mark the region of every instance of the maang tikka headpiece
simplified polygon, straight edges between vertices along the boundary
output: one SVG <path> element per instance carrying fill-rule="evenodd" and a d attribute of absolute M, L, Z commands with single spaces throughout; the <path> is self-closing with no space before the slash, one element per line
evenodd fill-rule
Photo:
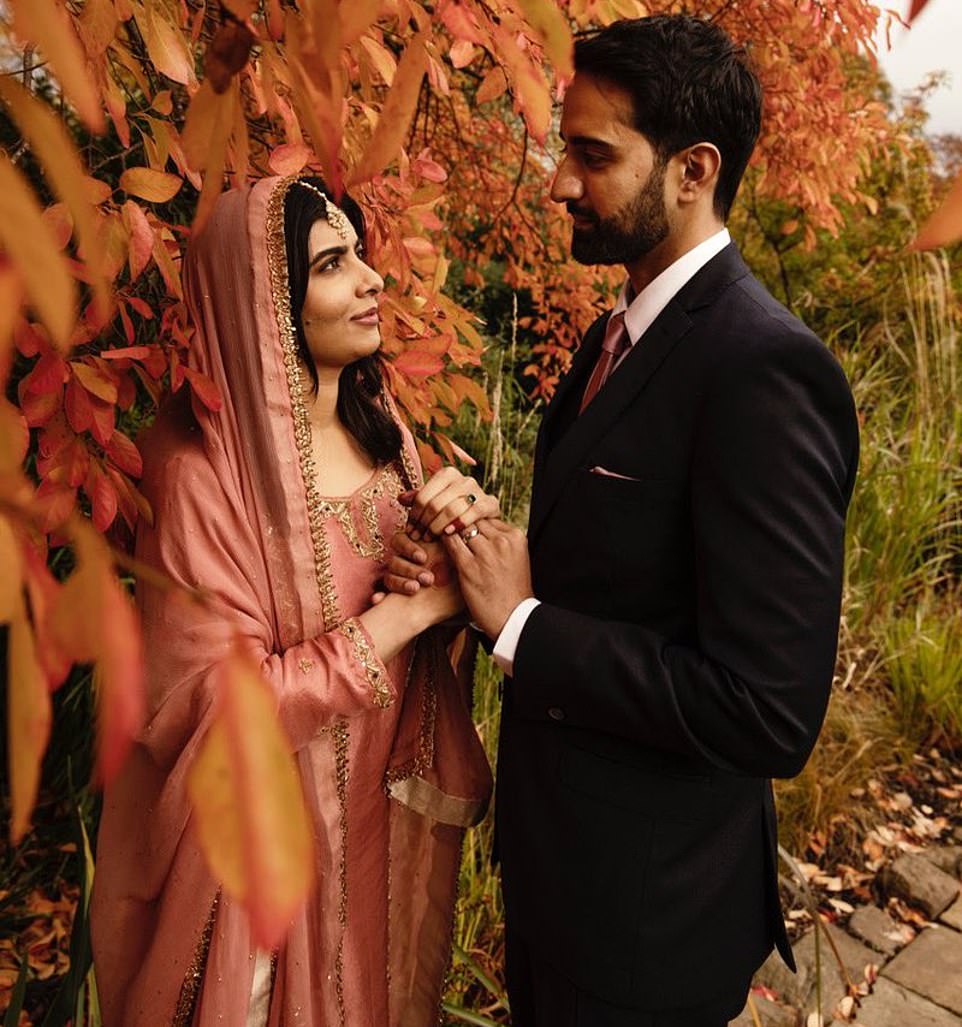
<path fill-rule="evenodd" d="M 328 197 L 321 189 L 311 183 L 296 178 L 294 183 L 316 194 L 321 200 L 324 207 L 325 217 L 327 221 L 341 239 L 345 240 L 348 236 L 350 223 L 343 211 L 335 204 Z"/>

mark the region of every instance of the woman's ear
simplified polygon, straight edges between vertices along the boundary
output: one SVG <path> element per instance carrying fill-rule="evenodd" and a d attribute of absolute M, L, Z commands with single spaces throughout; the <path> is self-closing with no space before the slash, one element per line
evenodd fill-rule
<path fill-rule="evenodd" d="M 679 198 L 683 202 L 693 203 L 706 194 L 713 200 L 716 185 L 721 166 L 721 154 L 714 144 L 706 142 L 699 142 L 681 152 L 680 156 L 684 163 Z"/>

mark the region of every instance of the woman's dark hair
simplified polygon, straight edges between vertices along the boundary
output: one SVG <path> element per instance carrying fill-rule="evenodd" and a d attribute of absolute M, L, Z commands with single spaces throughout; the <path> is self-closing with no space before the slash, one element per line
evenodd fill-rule
<path fill-rule="evenodd" d="M 660 15 L 651 17 L 617 21 L 598 32 L 577 40 L 574 59 L 576 71 L 628 92 L 633 106 L 633 127 L 649 140 L 662 162 L 695 143 L 706 141 L 715 145 L 721 154 L 721 166 L 714 196 L 715 212 L 726 220 L 760 130 L 762 98 L 761 86 L 742 47 L 736 46 L 717 24 L 686 15 Z"/>
<path fill-rule="evenodd" d="M 401 432 L 395 420 L 385 408 L 381 399 L 382 385 L 381 356 L 375 353 L 346 366 L 341 373 L 336 410 L 338 417 L 367 455 L 376 463 L 387 463 L 399 455 L 402 442 Z M 306 366 L 316 393 L 318 385 L 317 371 L 304 336 L 301 314 L 306 296 L 309 276 L 309 236 L 311 228 L 318 219 L 326 219 L 325 201 L 312 190 L 294 185 L 287 190 L 285 198 L 284 222 L 291 318 L 300 356 Z M 352 224 L 363 247 L 365 230 L 362 212 L 354 200 L 345 193 L 337 204 Z M 331 196 L 321 178 L 306 175 L 302 180 Z"/>

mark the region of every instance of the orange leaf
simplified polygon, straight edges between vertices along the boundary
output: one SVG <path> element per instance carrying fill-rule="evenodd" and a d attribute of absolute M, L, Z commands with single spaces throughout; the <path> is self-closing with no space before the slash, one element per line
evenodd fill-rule
<path fill-rule="evenodd" d="M 193 170 L 201 171 L 208 165 L 211 132 L 218 119 L 221 106 L 226 102 L 222 95 L 215 92 L 211 83 L 204 81 L 191 100 L 180 139 L 181 146 L 189 167 Z"/>
<path fill-rule="evenodd" d="M 104 131 L 104 118 L 93 77 L 89 74 L 84 52 L 73 25 L 65 9 L 54 0 L 18 0 L 14 5 L 14 23 L 17 34 L 37 45 L 49 61 L 61 84 L 65 94 L 89 129 L 98 134 Z"/>
<path fill-rule="evenodd" d="M 462 39 L 454 41 L 448 52 L 448 56 L 452 66 L 458 69 L 465 67 L 470 64 L 474 58 L 477 51 L 474 45 L 469 40 Z"/>
<path fill-rule="evenodd" d="M 96 367 L 79 361 L 75 361 L 70 364 L 71 370 L 87 391 L 106 402 L 112 404 L 117 402 L 118 392 L 116 384 L 109 377 Z"/>
<path fill-rule="evenodd" d="M 507 78 L 501 66 L 494 66 L 484 77 L 475 95 L 475 101 L 477 106 L 495 99 L 503 94 L 507 88 Z"/>
<path fill-rule="evenodd" d="M 341 42 L 343 46 L 347 46 L 362 36 L 370 27 L 374 23 L 383 4 L 383 0 L 340 0 L 338 9 L 341 31 Z"/>
<path fill-rule="evenodd" d="M 559 75 L 567 80 L 574 75 L 573 54 L 573 41 L 570 27 L 560 7 L 552 0 L 514 0 L 533 30 L 536 38 L 542 43 L 547 57 L 553 62 Z"/>
<path fill-rule="evenodd" d="M 229 86 L 232 78 L 246 65 L 255 36 L 246 25 L 239 21 L 223 21 L 216 31 L 206 51 L 204 63 L 205 73 L 215 92 L 219 94 L 225 92 Z"/>
<path fill-rule="evenodd" d="M 117 494 L 106 474 L 96 461 L 91 461 L 90 470 L 84 489 L 90 499 L 91 507 L 91 519 L 94 526 L 99 532 L 105 532 L 113 522 L 116 516 L 118 505 Z"/>
<path fill-rule="evenodd" d="M 122 221 L 128 233 L 128 260 L 131 283 L 137 279 L 149 262 L 154 244 L 154 233 L 143 209 L 134 200 L 126 200 L 122 208 Z"/>
<path fill-rule="evenodd" d="M 28 298 L 47 328 L 55 345 L 62 350 L 68 347 L 76 309 L 76 290 L 67 264 L 42 216 L 39 205 L 18 169 L 14 167 L 4 154 L 0 153 L 0 240 L 11 261 L 20 273 Z"/>
<path fill-rule="evenodd" d="M 519 48 L 514 36 L 499 27 L 494 36 L 499 56 L 506 70 L 516 103 L 524 116 L 529 132 L 539 143 L 543 143 L 550 125 L 551 111 L 551 101 L 549 85 L 540 66 L 534 63 L 530 55 Z"/>
<path fill-rule="evenodd" d="M 279 146 L 273 150 L 269 159 L 269 165 L 272 171 L 276 174 L 284 176 L 296 174 L 310 161 L 311 153 L 310 149 L 302 143 L 287 143 Z"/>
<path fill-rule="evenodd" d="M 88 179 L 78 154 L 61 120 L 44 104 L 34 98 L 16 80 L 6 76 L 0 76 L 0 98 L 6 103 L 34 153 L 43 165 L 46 177 L 71 212 L 80 249 L 90 269 L 101 316 L 106 316 L 109 304 L 105 253 L 87 191 Z"/>
<path fill-rule="evenodd" d="M 365 151 L 350 177 L 350 183 L 354 185 L 365 181 L 382 172 L 398 153 L 405 138 L 416 108 L 422 80 L 427 69 L 427 56 L 422 35 L 418 34 L 409 42 L 398 65 L 393 84 L 384 103 L 375 129 Z"/>
<path fill-rule="evenodd" d="M 202 228 L 222 188 L 227 145 L 231 130 L 235 103 L 239 101 L 237 94 L 238 87 L 235 80 L 226 92 L 217 95 L 209 81 L 205 81 L 195 95 L 188 113 L 182 138 L 185 155 L 192 168 L 206 171 L 191 230 L 195 234 Z"/>
<path fill-rule="evenodd" d="M 236 646 L 227 659 L 221 661 L 217 673 L 217 702 L 214 720 L 187 777 L 187 788 L 194 810 L 194 822 L 205 858 L 227 893 L 244 905 L 249 915 L 255 944 L 270 949 L 282 940 L 288 922 L 305 899 L 313 879 L 312 837 L 297 771 L 276 713 L 276 698 L 252 659 Z"/>
<path fill-rule="evenodd" d="M 151 61 L 156 69 L 174 81 L 187 85 L 193 85 L 196 81 L 193 64 L 186 39 L 180 30 L 168 21 L 159 11 L 159 5 L 135 12 L 137 23 L 143 35 Z"/>
<path fill-rule="evenodd" d="M 11 800 L 10 840 L 13 845 L 18 844 L 28 828 L 31 814 L 35 804 L 43 754 L 48 740 L 51 718 L 50 696 L 37 657 L 35 640 L 20 599 L 18 611 L 10 622 L 7 644 L 8 678 L 7 682 L 8 702 L 8 754 Z"/>
<path fill-rule="evenodd" d="M 943 202 L 939 207 L 927 220 L 910 245 L 910 250 L 926 250 L 948 245 L 962 239 L 962 173 L 955 180 Z"/>
<path fill-rule="evenodd" d="M 93 59 L 103 56 L 114 37 L 119 19 L 112 3 L 108 0 L 86 0 L 78 22 L 78 29 L 89 57 Z"/>
<path fill-rule="evenodd" d="M 393 366 L 409 377 L 426 377 L 440 372 L 444 366 L 442 358 L 437 354 L 410 349 L 406 349 L 393 359 Z"/>
<path fill-rule="evenodd" d="M 175 175 L 144 167 L 129 168 L 120 175 L 119 184 L 124 191 L 150 202 L 167 202 L 175 196 L 182 186 L 182 179 Z"/>
<path fill-rule="evenodd" d="M 70 658 L 62 652 L 50 630 L 50 616 L 59 595 L 60 586 L 48 569 L 42 556 L 32 544 L 23 544 L 21 551 L 25 573 L 24 577 L 29 597 L 31 618 L 34 626 L 38 659 L 46 679 L 48 690 L 52 692 L 65 680 L 71 664 Z"/>
<path fill-rule="evenodd" d="M 21 574 L 19 544 L 7 518 L 0 514 L 0 565 L 3 569 L 0 579 L 0 624 L 7 624 L 22 612 L 21 588 Z"/>

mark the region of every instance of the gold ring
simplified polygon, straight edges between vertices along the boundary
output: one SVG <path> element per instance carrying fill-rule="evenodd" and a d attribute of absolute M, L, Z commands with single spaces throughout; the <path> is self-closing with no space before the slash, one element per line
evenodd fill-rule
<path fill-rule="evenodd" d="M 477 525 L 471 525 L 461 533 L 462 540 L 466 543 L 473 539 L 480 533 Z"/>

